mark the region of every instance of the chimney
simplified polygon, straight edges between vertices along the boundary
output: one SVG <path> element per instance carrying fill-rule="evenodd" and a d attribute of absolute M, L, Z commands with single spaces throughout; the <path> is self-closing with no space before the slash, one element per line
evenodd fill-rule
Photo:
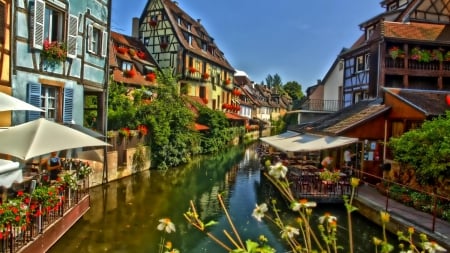
<path fill-rule="evenodd" d="M 197 23 L 201 24 L 199 23 L 201 23 L 201 19 L 197 19 Z"/>
<path fill-rule="evenodd" d="M 177 1 L 173 1 L 174 4 L 177 5 L 178 5 L 178 2 Z"/>
<path fill-rule="evenodd" d="M 132 32 L 131 36 L 135 38 L 139 38 L 139 18 L 135 17 L 132 20 Z"/>

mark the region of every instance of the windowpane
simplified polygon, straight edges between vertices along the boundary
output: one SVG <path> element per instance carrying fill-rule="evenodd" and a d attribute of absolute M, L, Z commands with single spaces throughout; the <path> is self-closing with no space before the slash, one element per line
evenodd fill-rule
<path fill-rule="evenodd" d="M 62 13 L 55 10 L 51 8 L 46 7 L 45 11 L 44 32 L 44 38 L 49 40 L 50 41 L 62 41 L 62 37 L 63 31 L 62 33 L 63 22 Z"/>
<path fill-rule="evenodd" d="M 57 121 L 56 120 L 57 111 L 58 103 L 58 92 L 56 87 L 42 86 L 41 93 L 41 109 L 45 110 L 41 114 L 41 116 L 49 120 Z"/>

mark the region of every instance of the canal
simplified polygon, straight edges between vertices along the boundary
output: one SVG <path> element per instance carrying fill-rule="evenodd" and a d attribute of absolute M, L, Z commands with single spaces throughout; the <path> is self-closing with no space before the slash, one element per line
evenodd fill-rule
<path fill-rule="evenodd" d="M 223 240 L 223 229 L 231 230 L 217 200 L 217 194 L 221 193 L 237 228 L 243 240 L 250 239 L 256 241 L 260 234 L 268 238 L 270 245 L 280 252 L 287 252 L 276 228 L 269 223 L 257 222 L 251 215 L 256 203 L 261 203 L 268 198 L 268 190 L 260 175 L 260 164 L 253 145 L 247 148 L 239 147 L 227 149 L 224 153 L 195 160 L 189 165 L 163 172 L 157 171 L 148 171 L 90 189 L 91 209 L 50 249 L 49 253 L 96 253 L 100 252 L 123 253 L 157 253 L 159 244 L 162 238 L 173 243 L 173 246 L 183 253 L 222 252 L 217 244 L 187 224 L 182 214 L 188 210 L 190 199 L 195 202 L 199 214 L 204 221 L 214 220 L 220 223 L 208 230 Z M 371 241 L 373 236 L 381 236 L 381 229 L 358 214 L 354 215 L 355 252 L 367 252 L 372 251 Z M 345 219 L 346 215 L 342 204 L 337 205 L 320 205 L 313 211 L 316 218 L 328 211 L 336 216 L 341 227 L 339 243 L 347 249 Z M 176 233 L 164 234 L 156 229 L 160 218 L 170 218 L 176 227 Z M 291 212 L 285 211 L 286 219 L 292 219 Z M 283 200 L 279 200 L 280 206 L 284 206 Z"/>

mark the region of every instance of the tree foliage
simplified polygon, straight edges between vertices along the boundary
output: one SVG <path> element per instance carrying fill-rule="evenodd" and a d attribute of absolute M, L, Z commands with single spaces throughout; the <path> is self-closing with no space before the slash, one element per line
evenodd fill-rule
<path fill-rule="evenodd" d="M 209 126 L 209 130 L 203 134 L 201 144 L 202 149 L 202 153 L 211 153 L 219 151 L 222 148 L 227 145 L 230 139 L 230 135 L 228 131 L 230 124 L 225 115 L 222 111 L 215 111 L 203 106 L 199 106 L 199 113 L 197 121 L 201 124 Z"/>
<path fill-rule="evenodd" d="M 304 95 L 302 91 L 302 87 L 298 82 L 294 81 L 289 81 L 283 86 L 283 90 L 293 99 L 291 100 L 298 100 L 305 96 Z"/>
<path fill-rule="evenodd" d="M 269 74 L 266 78 L 266 83 L 269 89 L 273 89 L 276 93 L 280 94 L 281 93 L 283 84 L 281 78 L 278 74 L 276 74 L 273 76 Z"/>
<path fill-rule="evenodd" d="M 445 115 L 432 120 L 426 120 L 420 128 L 408 131 L 401 136 L 396 138 L 391 138 L 389 144 L 393 151 L 395 160 L 404 164 L 408 164 L 414 167 L 418 180 L 423 183 L 430 184 L 434 184 L 436 181 L 450 176 L 450 110 Z"/>

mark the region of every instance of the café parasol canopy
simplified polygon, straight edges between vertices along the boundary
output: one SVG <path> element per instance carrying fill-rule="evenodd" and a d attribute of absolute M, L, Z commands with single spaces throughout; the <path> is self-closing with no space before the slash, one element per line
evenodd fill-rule
<path fill-rule="evenodd" d="M 43 110 L 30 104 L 9 95 L 3 92 L 0 92 L 0 111 L 15 111 L 19 110 L 36 111 L 40 111 L 42 112 Z"/>
<path fill-rule="evenodd" d="M 22 182 L 23 179 L 22 174 L 22 170 L 21 170 L 19 162 L 15 162 L 8 160 L 0 159 L 0 186 L 2 186 L 8 188 L 15 182 Z"/>
<path fill-rule="evenodd" d="M 27 160 L 35 157 L 57 151 L 84 147 L 103 146 L 108 146 L 110 144 L 71 128 L 48 120 L 41 117 L 40 119 L 21 124 L 0 132 L 0 154 L 7 154 L 23 160 Z"/>

